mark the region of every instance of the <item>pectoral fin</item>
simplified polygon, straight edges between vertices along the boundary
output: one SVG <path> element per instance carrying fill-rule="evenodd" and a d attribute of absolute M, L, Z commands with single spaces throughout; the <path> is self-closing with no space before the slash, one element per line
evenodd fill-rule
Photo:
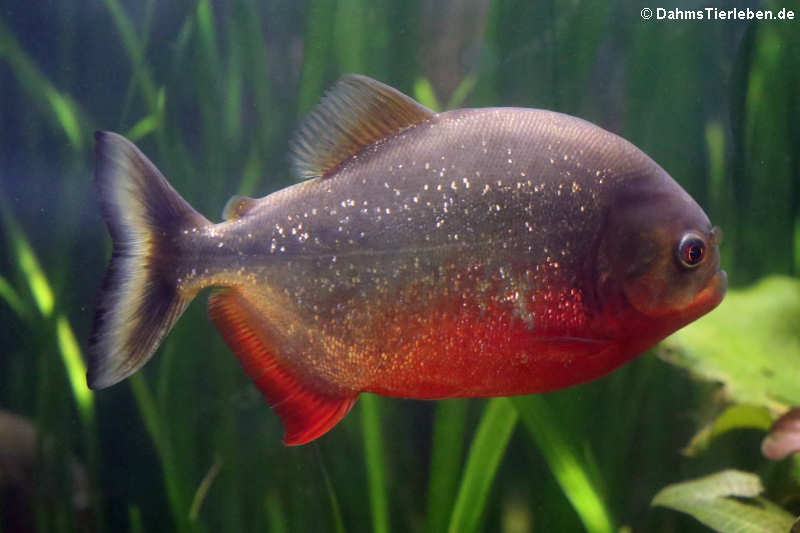
<path fill-rule="evenodd" d="M 290 361 L 283 360 L 274 348 L 274 339 L 270 338 L 268 320 L 236 289 L 226 289 L 213 294 L 209 302 L 209 315 L 231 349 L 237 356 L 246 373 L 251 378 L 280 418 L 284 427 L 284 444 L 289 445 L 299 445 L 312 441 L 327 432 L 345 416 L 357 399 L 357 393 L 336 393 L 318 391 L 319 386 L 306 382 L 298 369 L 293 367 Z"/>

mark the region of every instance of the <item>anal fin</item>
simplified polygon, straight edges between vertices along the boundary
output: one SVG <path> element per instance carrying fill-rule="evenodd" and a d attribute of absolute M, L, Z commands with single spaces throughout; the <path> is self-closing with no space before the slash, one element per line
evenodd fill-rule
<path fill-rule="evenodd" d="M 316 390 L 307 384 L 284 362 L 278 358 L 269 337 L 267 319 L 236 289 L 226 289 L 214 293 L 209 300 L 209 315 L 228 345 L 238 358 L 245 371 L 254 382 L 282 421 L 284 428 L 284 444 L 289 445 L 299 445 L 307 443 L 326 433 L 344 417 L 357 399 L 357 393 L 333 394 Z"/>

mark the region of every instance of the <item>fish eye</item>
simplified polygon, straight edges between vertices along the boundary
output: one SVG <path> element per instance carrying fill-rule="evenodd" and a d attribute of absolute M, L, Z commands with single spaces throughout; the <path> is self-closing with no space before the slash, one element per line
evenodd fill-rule
<path fill-rule="evenodd" d="M 695 232 L 687 232 L 681 239 L 677 249 L 677 255 L 678 259 L 683 266 L 687 268 L 696 268 L 703 260 L 706 254 L 706 244 L 703 238 Z"/>

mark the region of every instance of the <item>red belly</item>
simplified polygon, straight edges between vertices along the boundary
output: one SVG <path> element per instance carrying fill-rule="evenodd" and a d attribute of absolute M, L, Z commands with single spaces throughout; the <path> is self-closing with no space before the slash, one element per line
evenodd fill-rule
<path fill-rule="evenodd" d="M 559 389 L 603 375 L 638 354 L 631 352 L 632 344 L 614 339 L 603 339 L 592 333 L 584 304 L 578 290 L 565 290 L 541 292 L 528 298 L 524 312 L 520 313 L 521 305 L 512 298 L 494 298 L 487 304 L 465 301 L 459 297 L 457 302 L 443 301 L 423 317 L 415 313 L 404 323 L 402 317 L 394 316 L 389 327 L 376 327 L 375 332 L 389 338 L 381 344 L 388 352 L 383 359 L 391 362 L 390 369 L 362 390 L 392 396 L 430 399 L 452 397 L 515 395 Z"/>

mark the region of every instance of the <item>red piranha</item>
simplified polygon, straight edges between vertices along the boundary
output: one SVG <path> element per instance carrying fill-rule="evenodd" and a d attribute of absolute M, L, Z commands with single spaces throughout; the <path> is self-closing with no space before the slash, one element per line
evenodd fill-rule
<path fill-rule="evenodd" d="M 101 389 L 124 379 L 145 364 L 194 296 L 205 287 L 216 287 L 208 302 L 211 320 L 284 423 L 286 445 L 304 444 L 327 432 L 348 412 L 361 392 L 426 399 L 527 394 L 563 388 L 604 375 L 720 304 L 726 289 L 726 273 L 719 269 L 719 233 L 696 202 L 657 164 L 629 142 L 581 119 L 545 110 L 510 108 L 461 109 L 437 114 L 395 90 L 369 78 L 353 75 L 342 78 L 309 116 L 292 146 L 296 175 L 309 179 L 260 199 L 233 197 L 225 207 L 224 222 L 214 225 L 181 198 L 152 163 L 131 143 L 113 132 L 96 134 L 96 184 L 114 246 L 91 338 L 88 384 Z"/>

